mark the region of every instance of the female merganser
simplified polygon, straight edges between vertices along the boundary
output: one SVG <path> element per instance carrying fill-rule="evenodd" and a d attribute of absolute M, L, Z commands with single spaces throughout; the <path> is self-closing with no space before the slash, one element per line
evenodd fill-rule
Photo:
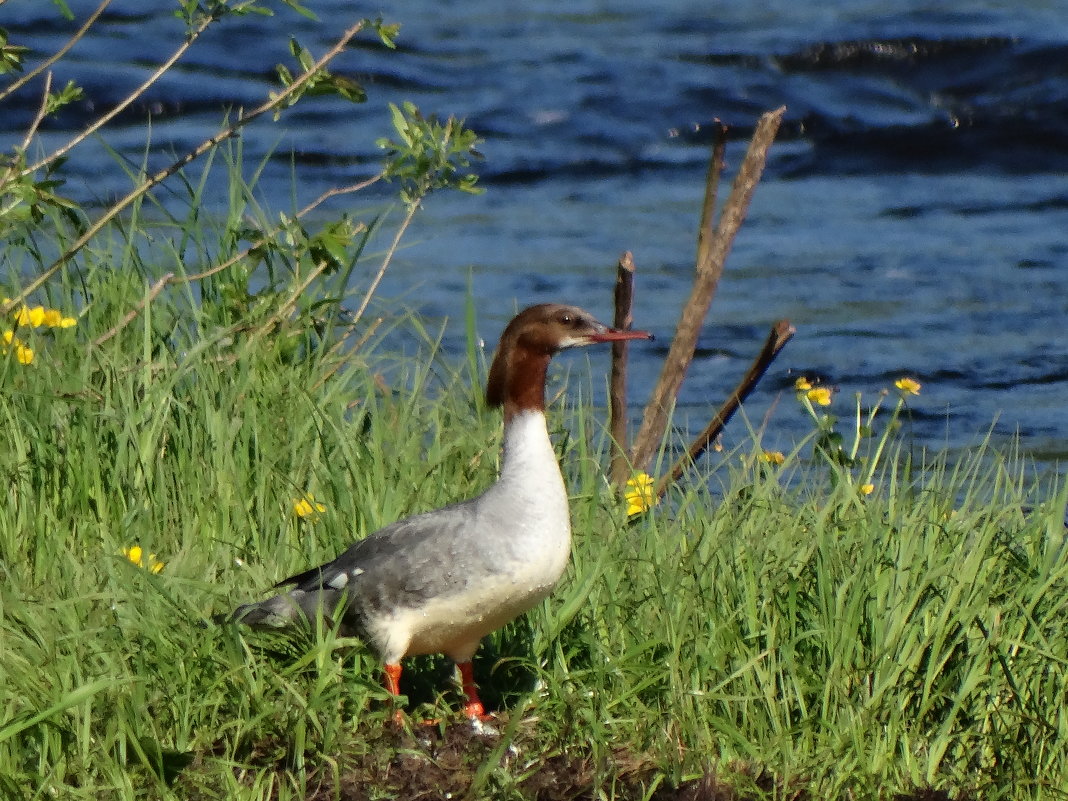
<path fill-rule="evenodd" d="M 391 695 L 398 695 L 402 657 L 443 652 L 457 664 L 461 674 L 467 716 L 484 717 L 470 662 L 482 638 L 528 610 L 550 594 L 564 570 L 570 553 L 570 524 L 567 492 L 546 427 L 544 393 L 547 368 L 552 356 L 562 349 L 596 343 L 653 338 L 646 332 L 609 329 L 579 307 L 545 303 L 524 310 L 505 328 L 489 373 L 485 399 L 491 407 L 503 406 L 505 423 L 501 469 L 498 481 L 476 498 L 395 522 L 355 543 L 335 560 L 279 582 L 277 587 L 295 584 L 296 588 L 261 602 L 240 606 L 231 619 L 248 625 L 281 626 L 294 619 L 340 614 L 342 631 L 358 635 L 376 651 L 385 664 L 385 687 Z"/>

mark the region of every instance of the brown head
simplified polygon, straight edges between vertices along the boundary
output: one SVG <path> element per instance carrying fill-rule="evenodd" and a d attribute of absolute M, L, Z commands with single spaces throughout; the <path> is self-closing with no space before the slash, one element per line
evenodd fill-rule
<path fill-rule="evenodd" d="M 489 373 L 485 398 L 490 406 L 504 406 L 506 420 L 522 409 L 543 410 L 546 373 L 550 358 L 562 349 L 599 343 L 639 339 L 652 339 L 652 335 L 643 331 L 626 331 L 610 328 L 599 322 L 589 313 L 577 307 L 558 304 L 540 304 L 526 309 L 517 315 L 504 330 Z"/>

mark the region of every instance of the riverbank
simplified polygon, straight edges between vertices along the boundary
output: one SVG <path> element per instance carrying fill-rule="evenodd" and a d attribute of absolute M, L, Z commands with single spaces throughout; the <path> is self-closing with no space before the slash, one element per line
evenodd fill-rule
<path fill-rule="evenodd" d="M 235 320 L 220 330 L 217 307 L 166 292 L 134 323 L 94 347 L 140 290 L 130 274 L 101 271 L 86 280 L 93 302 L 74 326 L 26 329 L 18 335 L 35 356 L 25 365 L 11 349 L 2 369 L 3 469 L 9 483 L 0 528 L 3 683 L 0 728 L 0 783 L 7 797 L 304 799 L 345 787 L 345 798 L 375 797 L 427 759 L 447 776 L 441 787 L 483 798 L 651 797 L 715 771 L 717 786 L 778 788 L 779 797 L 884 798 L 936 789 L 945 798 L 1059 799 L 1068 767 L 1062 705 L 1068 672 L 1063 485 L 1030 486 L 1018 460 L 991 451 L 951 465 L 890 444 L 870 490 L 842 481 L 805 445 L 777 461 L 752 442 L 711 471 L 701 466 L 658 505 L 633 518 L 603 479 L 608 457 L 603 414 L 584 402 L 608 362 L 570 360 L 567 381 L 549 412 L 572 499 L 576 543 L 567 576 L 549 601 L 486 642 L 475 663 L 486 701 L 501 714 L 499 737 L 468 737 L 454 695 L 434 696 L 449 665 L 419 658 L 405 674 L 411 717 L 443 719 L 445 738 L 387 733 L 388 707 L 374 660 L 360 644 L 329 632 L 268 636 L 207 623 L 286 575 L 333 556 L 354 539 L 397 518 L 475 494 L 495 477 L 500 422 L 479 400 L 486 355 L 478 343 L 496 336 L 471 316 L 471 359 L 459 362 L 434 350 L 438 336 L 414 318 L 379 316 L 425 343 L 419 356 L 391 354 L 375 333 L 340 361 L 328 357 L 317 327 L 296 317 L 267 332 Z M 547 775 L 574 776 L 573 796 L 537 781 Z M 381 787 L 355 791 L 359 777 L 380 777 Z"/>

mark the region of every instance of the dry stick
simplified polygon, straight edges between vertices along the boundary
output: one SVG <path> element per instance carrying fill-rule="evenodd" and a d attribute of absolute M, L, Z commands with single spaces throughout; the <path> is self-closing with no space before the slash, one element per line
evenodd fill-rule
<path fill-rule="evenodd" d="M 0 102 L 30 81 L 45 71 L 64 56 L 76 43 L 82 39 L 107 7 L 113 0 L 103 0 L 78 31 L 74 33 L 66 43 L 51 56 L 32 70 L 21 76 L 2 91 L 0 91 Z"/>
<path fill-rule="evenodd" d="M 719 183 L 722 173 L 727 140 L 727 126 L 717 120 L 716 135 L 706 177 L 706 189 L 702 206 L 698 235 L 697 265 L 708 264 L 710 257 L 710 250 L 714 237 L 714 215 Z"/>
<path fill-rule="evenodd" d="M 147 179 L 111 207 L 76 240 L 74 244 L 7 304 L 0 305 L 0 314 L 4 314 L 55 275 L 70 258 L 84 247 L 118 214 L 152 189 L 219 143 L 234 136 L 246 125 L 263 114 L 278 107 L 291 95 L 300 89 L 326 64 L 344 50 L 348 43 L 362 28 L 364 23 L 360 21 L 346 30 L 332 48 L 305 72 L 282 91 L 227 128 L 202 143 L 171 165 Z"/>
<path fill-rule="evenodd" d="M 688 467 L 693 464 L 715 439 L 729 420 L 745 400 L 762 377 L 774 359 L 794 334 L 795 330 L 788 320 L 779 320 L 773 326 L 760 352 L 738 385 L 705 428 L 693 441 L 687 449 L 687 453 L 675 463 L 671 469 L 658 480 L 655 490 L 657 497 L 663 497 L 669 486 L 680 478 Z"/>
<path fill-rule="evenodd" d="M 785 112 L 785 106 L 762 115 L 757 125 L 751 143 L 733 184 L 731 193 L 720 215 L 715 235 L 707 249 L 706 259 L 699 264 L 691 293 L 684 307 L 658 382 L 644 412 L 643 420 L 631 452 L 631 465 L 640 469 L 647 466 L 666 431 L 669 411 L 693 358 L 700 329 L 709 307 L 735 236 L 741 225 L 764 167 L 768 150 Z M 715 191 L 710 179 L 709 192 Z"/>
<path fill-rule="evenodd" d="M 631 470 L 627 455 L 626 382 L 628 349 L 626 341 L 612 342 L 611 367 L 609 391 L 610 396 L 609 425 L 612 441 L 612 456 L 609 474 L 614 485 L 623 486 Z M 633 286 L 635 267 L 632 255 L 628 250 L 622 254 L 617 265 L 617 275 L 614 293 L 614 328 L 629 329 L 632 325 Z"/>

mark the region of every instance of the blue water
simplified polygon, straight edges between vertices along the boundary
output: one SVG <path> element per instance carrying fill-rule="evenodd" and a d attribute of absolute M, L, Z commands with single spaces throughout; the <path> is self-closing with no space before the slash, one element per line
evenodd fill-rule
<path fill-rule="evenodd" d="M 415 0 L 381 12 L 402 24 L 399 51 L 389 54 L 368 38 L 334 67 L 364 83 L 371 99 L 361 107 L 316 100 L 243 136 L 247 163 L 273 150 L 259 190 L 269 208 L 290 208 L 295 161 L 298 201 L 374 171 L 377 137 L 389 134 L 385 103 L 410 98 L 424 111 L 461 116 L 483 137 L 482 196 L 440 195 L 429 200 L 381 291 L 433 317 L 452 318 L 444 344 L 460 347 L 463 300 L 471 275 L 483 336 L 491 342 L 515 308 L 550 299 L 577 302 L 610 319 L 615 258 L 631 249 L 638 265 L 635 321 L 660 335 L 657 343 L 632 349 L 631 399 L 639 408 L 656 376 L 692 276 L 695 228 L 714 118 L 731 126 L 728 168 L 736 167 L 758 114 L 783 104 L 789 108 L 767 170 L 730 259 L 680 401 L 679 422 L 698 428 L 743 372 L 775 319 L 789 318 L 798 331 L 745 409 L 753 426 L 766 422 L 765 445 L 785 450 L 809 428 L 788 389 L 798 373 L 816 374 L 840 389 L 837 408 L 844 414 L 854 392 L 870 400 L 904 373 L 923 382 L 911 429 L 917 445 L 961 451 L 973 447 L 990 429 L 999 444 L 1016 437 L 1041 469 L 1056 469 L 1068 456 L 1064 407 L 1068 392 L 1068 2 L 741 2 L 450 2 Z M 152 166 L 163 166 L 218 125 L 225 107 L 254 107 L 272 88 L 273 66 L 288 59 L 285 37 L 266 32 L 279 24 L 318 53 L 355 17 L 379 10 L 333 0 L 308 4 L 323 20 L 315 23 L 281 9 L 274 20 L 249 17 L 223 24 L 106 135 L 109 142 L 137 163 L 145 150 L 144 117 L 153 115 Z M 91 96 L 45 132 L 46 143 L 60 141 L 136 85 L 181 36 L 169 1 L 117 0 L 103 24 L 56 71 L 56 81 L 77 80 Z M 11 0 L 0 7 L 0 22 L 14 41 L 48 53 L 71 28 L 42 0 Z M 126 179 L 97 145 L 71 160 L 69 195 L 101 203 L 127 188 Z M 5 144 L 31 120 L 39 94 L 27 90 L 6 105 L 0 128 Z M 728 430 L 728 443 L 748 436 L 739 420 Z M 94 3 L 75 2 L 70 6 L 83 16 Z"/>

